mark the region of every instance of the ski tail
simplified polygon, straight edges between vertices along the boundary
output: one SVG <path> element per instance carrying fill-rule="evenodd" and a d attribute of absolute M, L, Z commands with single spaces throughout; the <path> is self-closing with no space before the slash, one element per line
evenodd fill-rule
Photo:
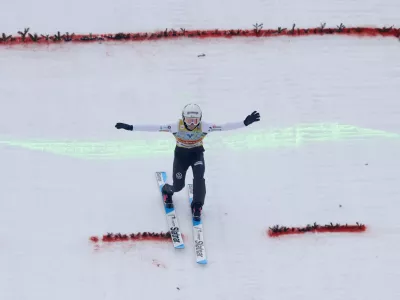
<path fill-rule="evenodd" d="M 164 201 L 162 197 L 168 227 L 170 232 L 172 241 L 175 248 L 179 249 L 183 249 L 185 247 L 180 229 L 179 222 L 177 217 L 175 208 L 174 207 L 170 208 L 166 207 Z M 156 172 L 156 178 L 159 188 L 160 194 L 161 192 L 163 187 L 167 180 L 167 176 L 166 172 Z"/>
<path fill-rule="evenodd" d="M 193 237 L 194 245 L 195 249 L 196 261 L 199 264 L 207 264 L 208 261 L 207 258 L 205 247 L 203 229 L 203 222 L 201 218 L 200 221 L 193 220 L 193 217 L 192 219 L 192 225 Z M 191 204 L 193 200 L 193 184 L 188 184 L 189 189 L 189 204 Z"/>

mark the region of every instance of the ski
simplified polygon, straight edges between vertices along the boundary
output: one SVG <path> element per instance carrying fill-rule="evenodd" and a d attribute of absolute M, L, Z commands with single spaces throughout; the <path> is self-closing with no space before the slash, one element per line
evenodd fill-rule
<path fill-rule="evenodd" d="M 207 264 L 207 259 L 204 240 L 203 229 L 203 224 L 202 220 L 198 221 L 192 219 L 192 226 L 194 245 L 196 258 L 196 262 L 199 264 Z M 191 204 L 193 200 L 193 184 L 188 184 L 189 189 L 189 203 Z"/>
<path fill-rule="evenodd" d="M 171 234 L 171 238 L 173 243 L 173 246 L 178 249 L 182 249 L 184 248 L 184 244 L 178 220 L 176 213 L 175 208 L 167 208 L 164 203 L 164 199 L 163 201 L 164 209 L 165 209 L 165 213 L 169 230 Z M 167 176 L 166 172 L 156 172 L 156 177 L 160 192 L 161 192 L 162 188 L 166 182 L 167 178 Z"/>

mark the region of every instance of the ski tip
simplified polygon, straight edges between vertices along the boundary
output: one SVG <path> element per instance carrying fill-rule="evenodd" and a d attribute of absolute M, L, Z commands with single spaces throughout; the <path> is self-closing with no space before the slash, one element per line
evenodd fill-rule
<path fill-rule="evenodd" d="M 164 183 L 167 179 L 167 173 L 164 171 L 157 171 L 155 172 L 156 176 L 161 176 L 164 181 Z"/>
<path fill-rule="evenodd" d="M 203 265 L 208 263 L 207 259 L 202 260 L 197 262 L 199 264 L 203 264 Z"/>
<path fill-rule="evenodd" d="M 181 244 L 174 247 L 177 249 L 184 249 L 185 248 L 184 244 Z"/>
<path fill-rule="evenodd" d="M 160 172 L 164 181 L 165 183 L 167 179 L 167 175 L 166 172 Z"/>
<path fill-rule="evenodd" d="M 190 204 L 192 203 L 193 199 L 193 184 L 188 184 L 188 191 L 189 199 L 188 199 Z"/>

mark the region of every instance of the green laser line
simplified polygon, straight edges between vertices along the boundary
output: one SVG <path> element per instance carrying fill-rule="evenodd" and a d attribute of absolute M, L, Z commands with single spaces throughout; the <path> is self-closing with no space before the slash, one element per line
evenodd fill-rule
<path fill-rule="evenodd" d="M 396 139 L 400 138 L 400 134 L 392 133 L 380 130 L 362 128 L 350 125 L 344 125 L 328 123 L 316 123 L 312 124 L 301 124 L 290 127 L 278 129 L 264 129 L 253 131 L 212 133 L 205 138 L 204 147 L 208 150 L 216 151 L 226 149 L 234 151 L 296 147 L 302 146 L 313 142 L 336 141 L 349 139 L 384 138 Z M 50 140 L 16 140 L 0 141 L 0 144 L 4 144 L 36 151 L 41 151 L 78 158 L 89 159 L 123 159 L 159 157 L 165 155 L 170 156 L 175 146 L 175 140 L 171 134 L 168 138 L 153 140 L 135 140 L 135 133 L 128 132 L 129 138 L 125 140 L 93 141 L 72 141 Z M 167 133 L 159 133 L 164 136 Z"/>

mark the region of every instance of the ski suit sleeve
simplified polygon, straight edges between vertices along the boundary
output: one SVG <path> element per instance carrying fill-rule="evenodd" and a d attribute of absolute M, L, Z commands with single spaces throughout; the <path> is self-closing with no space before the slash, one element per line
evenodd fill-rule
<path fill-rule="evenodd" d="M 169 124 L 159 125 L 153 124 L 133 125 L 133 131 L 138 131 L 157 132 L 166 132 L 173 133 L 177 131 L 177 124 L 174 124 L 173 123 Z"/>
<path fill-rule="evenodd" d="M 202 122 L 203 124 L 203 132 L 208 133 L 216 131 L 225 131 L 234 130 L 246 127 L 243 121 L 238 121 L 240 122 L 233 122 L 222 124 L 217 124 L 206 122 Z"/>

